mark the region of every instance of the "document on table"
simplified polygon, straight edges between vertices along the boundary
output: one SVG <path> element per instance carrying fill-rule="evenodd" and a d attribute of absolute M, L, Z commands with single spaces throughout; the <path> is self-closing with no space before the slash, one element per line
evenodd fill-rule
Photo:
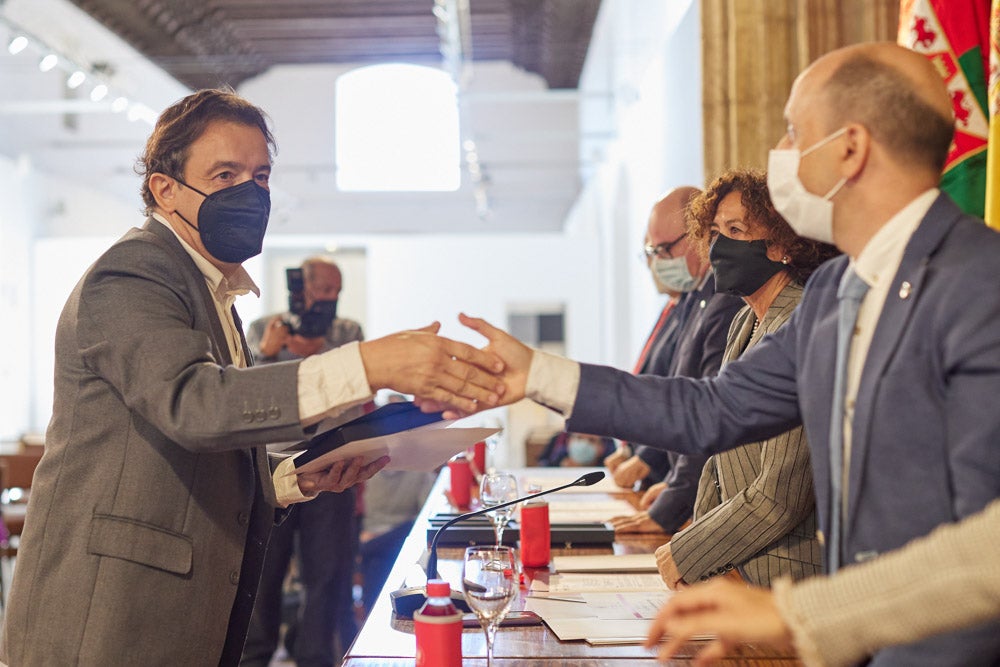
<path fill-rule="evenodd" d="M 592 645 L 617 644 L 635 644 L 644 642 L 648 633 L 650 623 L 664 603 L 674 594 L 670 591 L 646 591 L 642 592 L 621 592 L 583 593 L 579 595 L 579 602 L 569 602 L 562 598 L 548 598 L 531 595 L 526 598 L 525 609 L 535 612 L 561 641 L 583 640 Z M 692 639 L 711 639 L 712 635 L 699 635 Z"/>
<path fill-rule="evenodd" d="M 636 591 L 634 592 L 615 592 L 583 593 L 571 596 L 559 596 L 547 597 L 543 594 L 535 594 L 525 597 L 525 607 L 545 618 L 581 618 L 594 617 L 611 620 L 616 619 L 653 619 L 659 609 L 672 593 L 668 591 Z"/>
<path fill-rule="evenodd" d="M 609 474 L 605 470 L 606 476 L 594 485 L 583 487 L 570 487 L 559 493 L 623 493 L 629 490 L 620 487 L 615 483 Z M 524 488 L 528 488 L 534 484 L 545 490 L 573 482 L 578 476 L 553 477 L 543 476 L 537 477 L 526 477 L 521 480 Z M 590 469 L 577 469 L 586 472 Z"/>
<path fill-rule="evenodd" d="M 665 591 L 669 590 L 659 574 L 630 573 L 564 573 L 550 576 L 546 591 L 551 594 L 600 592 L 640 592 Z M 535 584 L 539 584 L 539 588 L 544 585 L 537 580 L 532 583 L 532 589 L 535 590 Z"/>
<path fill-rule="evenodd" d="M 620 498 L 604 498 L 597 500 L 581 500 L 578 495 L 577 498 L 569 500 L 550 497 L 549 504 L 550 522 L 564 524 L 569 523 L 606 522 L 615 516 L 632 515 L 637 511 L 628 502 Z"/>
<path fill-rule="evenodd" d="M 551 619 L 543 617 L 545 623 L 561 641 L 585 640 L 588 644 L 636 644 L 644 642 L 648 633 L 650 621 L 633 619 L 625 620 L 610 620 L 593 617 L 589 618 L 557 618 Z"/>
<path fill-rule="evenodd" d="M 655 554 L 601 554 L 599 555 L 567 556 L 555 556 L 552 560 L 553 569 L 558 573 L 590 572 L 595 573 L 605 572 L 614 573 L 630 573 L 643 572 L 654 573 L 658 572 Z"/>

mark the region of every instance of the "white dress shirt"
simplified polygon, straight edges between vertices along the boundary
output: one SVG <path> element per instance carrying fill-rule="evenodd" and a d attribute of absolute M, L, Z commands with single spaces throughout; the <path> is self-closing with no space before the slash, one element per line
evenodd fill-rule
<path fill-rule="evenodd" d="M 855 272 L 870 287 L 860 304 L 847 361 L 844 403 L 842 491 L 843 510 L 846 516 L 854 409 L 862 372 L 869 350 L 873 335 L 896 274 L 900 266 L 905 249 L 919 224 L 939 194 L 939 189 L 933 188 L 921 194 L 887 221 L 872 237 L 852 263 Z M 900 286 L 897 297 L 901 299 L 909 298 L 910 287 L 905 283 Z"/>

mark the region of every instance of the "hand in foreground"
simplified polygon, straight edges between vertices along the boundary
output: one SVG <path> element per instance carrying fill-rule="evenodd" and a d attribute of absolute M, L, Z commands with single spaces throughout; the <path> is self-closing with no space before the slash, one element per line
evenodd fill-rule
<path fill-rule="evenodd" d="M 341 492 L 353 486 L 370 478 L 387 465 L 390 460 L 388 456 L 384 456 L 366 465 L 364 463 L 364 457 L 356 457 L 335 462 L 328 469 L 318 472 L 300 474 L 297 479 L 300 491 L 305 495 L 309 496 L 321 491 Z"/>
<path fill-rule="evenodd" d="M 624 446 L 618 446 L 614 452 L 606 457 L 603 462 L 608 469 L 610 473 L 614 473 L 616 469 L 630 457 L 629 450 Z"/>
<path fill-rule="evenodd" d="M 449 407 L 466 414 L 497 406 L 507 391 L 499 374 L 505 370 L 504 364 L 497 355 L 435 334 L 441 325 L 437 322 L 418 331 L 407 331 L 360 343 L 361 355 L 370 387 L 374 390 L 388 388 L 406 394 L 412 394 L 418 399 L 429 403 L 428 411 Z"/>
<path fill-rule="evenodd" d="M 641 497 L 639 501 L 639 508 L 643 510 L 649 509 L 655 501 L 668 487 L 667 482 L 658 482 L 658 483 L 651 485 Z"/>
<path fill-rule="evenodd" d="M 645 478 L 651 471 L 650 466 L 637 456 L 634 455 L 617 467 L 613 473 L 613 478 L 616 484 L 621 487 L 630 489 L 639 481 Z"/>
<path fill-rule="evenodd" d="M 669 542 L 657 548 L 655 552 L 655 557 L 659 573 L 666 584 L 671 590 L 676 590 L 687 585 L 683 579 L 672 556 L 670 544 Z"/>
<path fill-rule="evenodd" d="M 651 625 L 645 646 L 652 649 L 665 635 L 669 637 L 659 652 L 659 659 L 666 662 L 693 636 L 714 633 L 718 637 L 707 645 L 696 657 L 695 665 L 712 664 L 729 654 L 738 642 L 761 641 L 783 649 L 792 649 L 792 643 L 790 631 L 780 615 L 770 591 L 722 579 L 717 579 L 690 587 L 678 592 L 664 605 Z"/>
<path fill-rule="evenodd" d="M 662 528 L 656 521 L 649 517 L 649 513 L 644 511 L 628 516 L 618 516 L 611 519 L 612 526 L 617 533 L 658 533 L 663 532 Z"/>
<path fill-rule="evenodd" d="M 507 405 L 521 400 L 525 395 L 527 379 L 534 352 L 533 350 L 502 330 L 497 328 L 480 318 L 474 318 L 461 313 L 458 318 L 462 324 L 485 337 L 489 342 L 483 351 L 495 355 L 503 361 L 505 366 L 501 377 L 507 389 L 506 393 L 503 397 L 503 405 Z"/>

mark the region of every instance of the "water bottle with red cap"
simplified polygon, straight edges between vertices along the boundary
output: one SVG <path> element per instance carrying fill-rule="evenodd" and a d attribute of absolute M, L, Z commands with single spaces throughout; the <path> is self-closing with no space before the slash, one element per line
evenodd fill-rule
<path fill-rule="evenodd" d="M 452 602 L 449 582 L 438 579 L 432 579 L 427 582 L 426 588 L 427 602 L 413 615 L 416 638 L 416 667 L 462 667 L 462 614 Z"/>

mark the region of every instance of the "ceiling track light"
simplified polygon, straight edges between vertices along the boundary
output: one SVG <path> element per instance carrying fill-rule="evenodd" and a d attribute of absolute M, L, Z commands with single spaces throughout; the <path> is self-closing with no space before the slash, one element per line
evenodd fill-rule
<path fill-rule="evenodd" d="M 58 63 L 59 58 L 55 54 L 49 53 L 40 60 L 38 67 L 41 72 L 47 72 L 55 68 Z"/>
<path fill-rule="evenodd" d="M 102 83 L 98 83 L 91 91 L 90 96 L 91 101 L 95 102 L 99 102 L 104 99 L 107 95 L 109 91 L 108 86 Z"/>
<path fill-rule="evenodd" d="M 123 115 L 130 121 L 142 121 L 154 126 L 158 115 L 154 110 L 144 104 L 131 101 L 110 83 L 114 77 L 114 68 L 110 63 L 102 61 L 82 63 L 60 51 L 33 34 L 23 29 L 0 13 L 0 27 L 4 28 L 10 39 L 7 45 L 8 52 L 12 55 L 16 55 L 28 49 L 40 57 L 37 68 L 44 73 L 58 69 L 64 77 L 65 87 L 69 90 L 76 90 L 89 81 L 92 86 L 88 97 L 93 104 L 102 103 L 95 110 L 104 109 Z M 1 7 L 6 0 L 0 0 Z M 86 94 L 78 93 L 81 97 Z"/>
<path fill-rule="evenodd" d="M 11 40 L 8 46 L 8 52 L 12 55 L 16 55 L 25 49 L 28 45 L 28 39 L 22 35 L 18 35 Z"/>

